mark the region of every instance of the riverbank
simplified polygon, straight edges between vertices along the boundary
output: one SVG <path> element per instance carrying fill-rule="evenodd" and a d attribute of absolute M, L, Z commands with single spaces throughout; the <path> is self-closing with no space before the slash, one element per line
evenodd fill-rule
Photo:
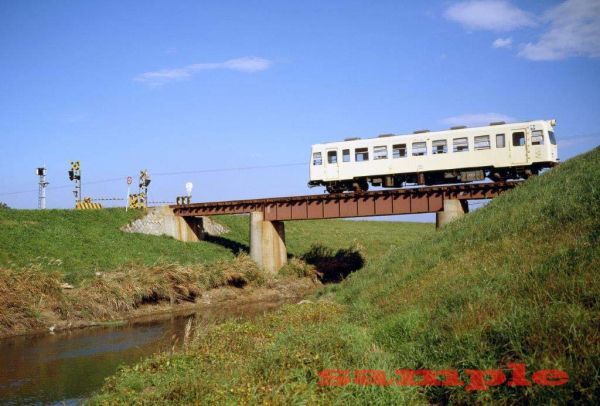
<path fill-rule="evenodd" d="M 248 256 L 241 255 L 230 261 L 219 261 L 211 264 L 186 267 L 176 265 L 145 268 L 136 267 L 98 275 L 94 280 L 86 281 L 79 287 L 67 289 L 60 275 L 41 273 L 38 269 L 0 270 L 0 295 L 3 305 L 0 309 L 0 338 L 15 335 L 62 330 L 117 323 L 135 318 L 168 312 L 176 312 L 196 307 L 224 303 L 236 303 L 240 304 L 302 296 L 320 285 L 314 268 L 296 260 L 287 265 L 280 276 L 265 276 Z"/>
<path fill-rule="evenodd" d="M 187 345 L 191 338 L 200 334 L 227 320 L 250 320 L 273 311 L 285 303 L 298 303 L 302 298 L 292 296 L 282 299 L 270 300 L 268 295 L 247 295 L 248 301 L 233 300 L 215 301 L 210 304 L 199 303 L 194 306 L 184 306 L 176 311 L 170 311 L 142 316 L 120 323 L 76 330 L 11 337 L 0 340 L 0 352 L 3 361 L 0 365 L 0 404 L 80 404 L 102 385 L 105 378 L 113 374 L 124 365 L 131 365 L 146 357 L 163 352 L 172 352 Z M 228 289 L 237 290 L 237 288 L 225 288 L 212 291 L 217 292 Z M 262 297 L 267 301 L 253 301 Z"/>

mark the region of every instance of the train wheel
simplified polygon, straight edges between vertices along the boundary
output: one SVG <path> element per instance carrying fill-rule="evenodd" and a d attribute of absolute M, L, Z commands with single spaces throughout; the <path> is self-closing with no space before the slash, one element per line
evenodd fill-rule
<path fill-rule="evenodd" d="M 364 181 L 357 181 L 359 182 L 355 182 L 352 184 L 352 188 L 355 193 L 360 193 L 365 192 L 367 191 L 369 187 L 368 182 Z"/>
<path fill-rule="evenodd" d="M 327 185 L 326 187 L 326 191 L 331 194 L 340 193 L 344 191 L 344 188 L 338 185 Z"/>

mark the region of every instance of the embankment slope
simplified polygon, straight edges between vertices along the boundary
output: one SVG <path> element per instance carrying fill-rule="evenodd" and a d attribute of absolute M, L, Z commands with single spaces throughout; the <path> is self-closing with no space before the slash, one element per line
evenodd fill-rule
<path fill-rule="evenodd" d="M 187 350 L 174 354 L 157 355 L 133 367 L 125 368 L 109 381 L 92 403 L 132 402 L 232 402 L 307 403 L 324 402 L 348 403 L 453 402 L 538 403 L 597 402 L 599 394 L 600 324 L 600 284 L 597 273 L 600 268 L 600 187 L 600 148 L 569 160 L 559 167 L 494 200 L 489 205 L 437 233 L 428 233 L 416 243 L 399 244 L 340 284 L 323 290 L 314 304 L 290 305 L 274 314 L 251 322 L 225 324 L 198 338 Z M 535 385 L 513 388 L 501 384 L 486 391 L 466 391 L 464 387 L 433 387 L 365 386 L 319 387 L 317 372 L 324 369 L 379 369 L 392 376 L 395 369 L 505 369 L 509 362 L 526 363 L 528 370 L 559 369 L 569 373 L 568 384 L 554 387 Z"/>
<path fill-rule="evenodd" d="M 247 288 L 276 286 L 277 293 L 290 294 L 294 287 L 304 287 L 299 281 L 282 281 L 287 277 L 303 277 L 313 271 L 297 261 L 293 262 L 275 284 L 273 278 L 265 277 L 245 253 L 248 249 L 248 218 L 244 216 L 224 216 L 217 218 L 230 230 L 227 234 L 196 243 L 183 243 L 168 237 L 126 233 L 120 230 L 123 226 L 141 216 L 141 212 L 118 209 L 87 211 L 63 210 L 0 210 L 0 337 L 37 330 L 65 328 L 130 317 L 138 313 L 167 310 L 172 305 L 194 303 L 209 290 L 226 286 L 245 287 L 239 296 L 250 294 Z M 346 221 L 289 223 L 287 230 L 289 253 L 299 256 L 309 250 L 312 242 L 334 250 L 347 247 L 353 243 L 362 247 L 367 259 L 375 257 L 389 246 L 431 232 L 432 226 L 425 224 L 385 224 L 380 226 L 373 222 L 350 223 Z M 382 226 L 389 232 L 382 236 L 375 231 Z"/>

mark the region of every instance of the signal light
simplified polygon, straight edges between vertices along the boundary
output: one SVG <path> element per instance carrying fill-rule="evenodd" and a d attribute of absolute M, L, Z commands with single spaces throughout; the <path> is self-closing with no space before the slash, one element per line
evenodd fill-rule
<path fill-rule="evenodd" d="M 69 176 L 69 180 L 73 181 L 74 180 L 80 180 L 81 177 L 79 171 L 69 170 L 68 172 Z"/>

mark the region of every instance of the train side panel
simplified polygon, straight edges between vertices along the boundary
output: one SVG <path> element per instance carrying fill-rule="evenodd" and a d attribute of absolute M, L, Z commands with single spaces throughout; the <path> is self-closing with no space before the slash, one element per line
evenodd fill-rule
<path fill-rule="evenodd" d="M 483 127 L 366 139 L 313 145 L 312 149 L 310 171 L 310 180 L 312 184 L 341 181 L 387 175 L 423 173 L 478 168 L 505 168 L 530 166 L 536 163 L 557 163 L 557 149 L 553 134 L 552 121 L 540 121 L 526 122 Z"/>

